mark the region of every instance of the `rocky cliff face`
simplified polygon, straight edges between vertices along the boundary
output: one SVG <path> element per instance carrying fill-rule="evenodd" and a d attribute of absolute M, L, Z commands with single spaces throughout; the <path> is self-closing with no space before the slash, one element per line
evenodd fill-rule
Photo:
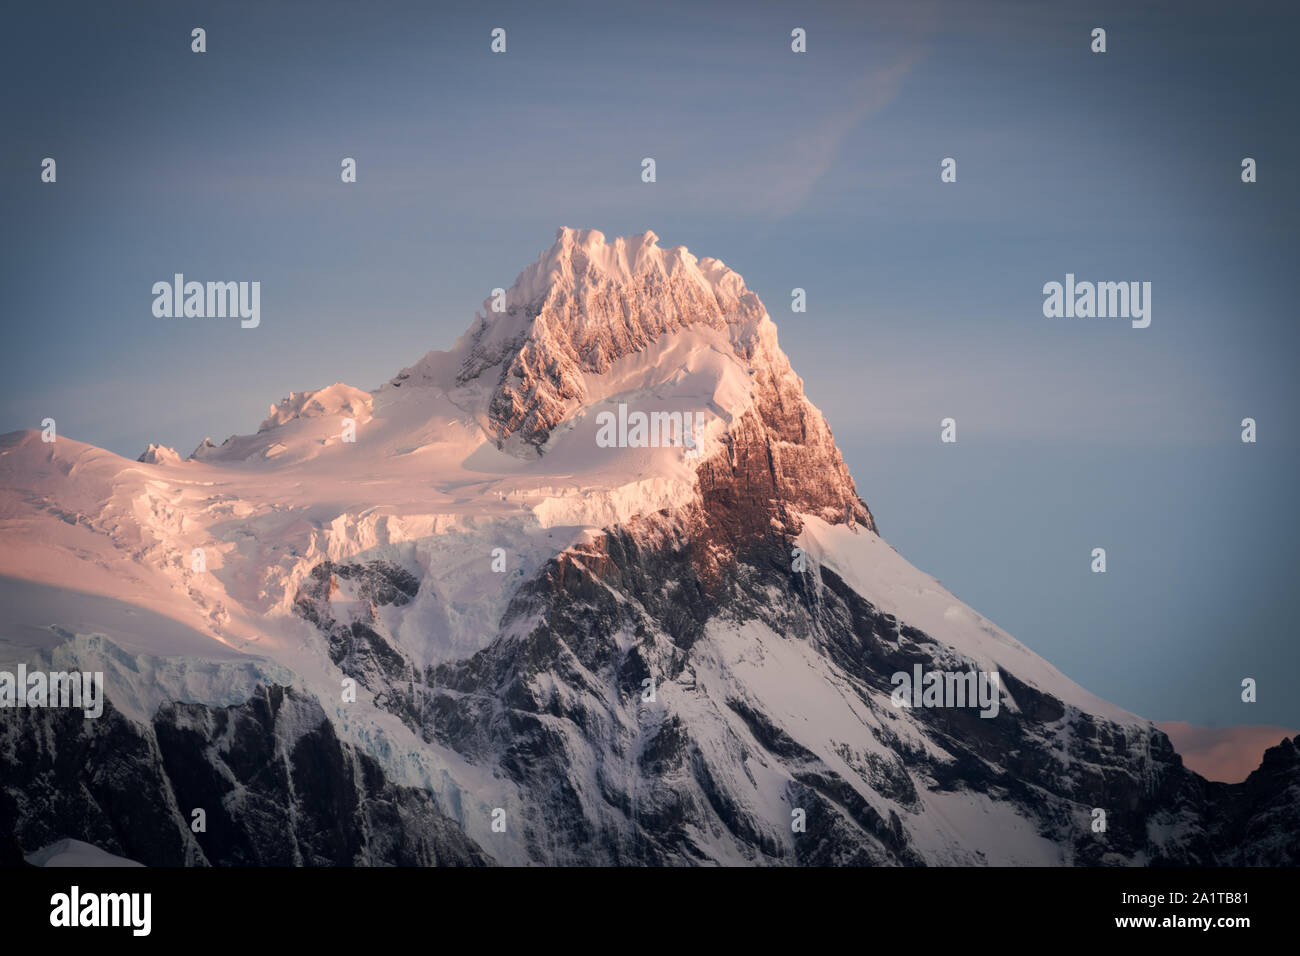
<path fill-rule="evenodd" d="M 108 705 L 102 718 L 84 721 L 79 714 L 53 710 L 7 710 L 0 713 L 0 829 L 28 852 L 70 836 L 149 866 L 484 865 L 491 861 L 423 792 L 390 784 L 374 759 L 340 742 L 319 704 L 285 687 L 266 686 L 241 706 L 224 708 L 178 703 L 162 706 L 149 726 L 139 726 Z M 195 832 L 195 809 L 204 811 L 203 830 Z"/>
<path fill-rule="evenodd" d="M 777 343 L 776 329 L 756 295 L 746 289 L 742 278 L 715 259 L 698 260 L 683 248 L 659 249 L 654 232 L 607 243 L 599 232 L 561 229 L 554 247 L 523 273 L 507 295 L 507 317 L 499 322 L 514 334 L 481 320 L 471 350 L 458 375 L 460 383 L 486 376 L 497 380 L 489 405 L 492 429 L 500 442 L 515 436 L 534 447 L 542 447 L 552 430 L 587 402 L 586 374 L 604 374 L 616 360 L 641 351 L 664 336 L 696 324 L 728 331 L 736 355 L 749 365 L 754 387 L 754 403 L 727 431 L 725 452 L 712 457 L 698 470 L 700 490 L 715 535 L 734 545 L 778 518 L 798 531 L 797 513 L 815 513 L 831 523 L 850 521 L 875 531 L 874 519 L 858 495 L 823 415 L 805 397 L 802 383 Z"/>
<path fill-rule="evenodd" d="M 766 315 L 756 295 L 745 289 L 741 278 L 714 259 L 698 260 L 683 247 L 660 250 L 654 232 L 606 243 L 604 236 L 592 230 L 560 229 L 554 246 L 521 275 L 506 295 L 506 318 L 492 324 L 480 322 L 473 347 L 457 376 L 462 383 L 489 373 L 498 377 L 490 403 L 491 423 L 500 441 L 514 434 L 534 447 L 543 444 L 552 429 L 587 401 L 584 373 L 605 373 L 616 359 L 642 350 L 662 336 L 695 324 L 719 328 L 751 325 Z"/>
<path fill-rule="evenodd" d="M 1197 788 L 1205 793 L 1207 810 L 1218 818 L 1215 833 L 1218 861 L 1228 866 L 1293 866 L 1300 862 L 1300 737 L 1283 741 L 1266 751 L 1260 767 L 1241 783 L 1232 785 L 1217 783 L 1200 784 Z"/>
<path fill-rule="evenodd" d="M 768 320 L 746 346 L 745 357 L 754 367 L 755 403 L 727 430 L 725 450 L 707 459 L 698 470 L 700 496 L 714 538 L 739 549 L 775 524 L 795 536 L 801 528 L 799 514 L 814 514 L 831 524 L 846 523 L 876 533 L 875 520 L 860 497 L 822 414 L 804 397 L 803 384 L 776 343 L 775 330 Z"/>
<path fill-rule="evenodd" d="M 532 858 L 548 864 L 687 864 L 712 860 L 782 864 L 926 865 L 1030 861 L 1015 844 L 1049 846 L 1059 862 L 1078 865 L 1285 865 L 1300 861 L 1300 840 L 1294 829 L 1300 771 L 1293 742 L 1274 749 L 1259 772 L 1241 785 L 1210 784 L 1185 769 L 1164 734 L 1083 714 L 1003 671 L 1001 677 L 1019 707 L 988 719 L 959 708 L 896 710 L 889 705 L 890 675 L 921 663 L 928 668 L 960 668 L 962 661 L 929 636 L 877 610 L 826 568 L 800 575 L 788 572 L 790 537 L 775 531 L 711 578 L 700 571 L 696 535 L 707 532 L 706 514 L 657 517 L 609 532 L 587 549 L 565 553 L 520 591 L 502 623 L 537 622 L 524 638 L 501 639 L 468 660 L 429 669 L 420 679 L 418 701 L 378 685 L 413 729 L 512 780 L 526 799 L 523 824 Z M 758 637 L 743 652 L 764 653 L 763 642 L 795 643 L 865 714 L 856 732 L 823 739 L 818 728 L 791 731 L 770 713 L 760 690 L 717 666 L 722 643 L 745 631 Z M 935 846 L 935 796 L 963 805 L 1011 811 L 989 831 L 986 847 Z M 807 820 L 806 832 L 792 832 L 789 818 L 799 809 Z M 1106 832 L 1094 831 L 1095 808 L 1106 811 Z"/>

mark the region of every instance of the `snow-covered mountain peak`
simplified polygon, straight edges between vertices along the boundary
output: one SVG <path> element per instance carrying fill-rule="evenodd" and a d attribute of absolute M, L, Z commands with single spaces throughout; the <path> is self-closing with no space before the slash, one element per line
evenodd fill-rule
<path fill-rule="evenodd" d="M 561 228 L 553 245 L 524 270 L 504 296 L 484 301 L 485 311 L 458 344 L 457 384 L 475 383 L 493 388 L 487 410 L 490 430 L 500 444 L 520 453 L 543 446 L 552 429 L 584 403 L 588 394 L 586 376 L 605 374 L 617 360 L 645 350 L 667 335 L 694 325 L 730 331 L 739 345 L 756 341 L 758 326 L 769 319 L 757 296 L 745 288 L 743 279 L 718 259 L 698 259 L 682 246 L 662 248 L 653 232 L 608 241 L 600 231 Z M 407 378 L 428 383 L 436 356 L 430 355 L 417 367 L 403 373 Z"/>
<path fill-rule="evenodd" d="M 717 259 L 697 259 L 681 246 L 664 249 L 653 232 L 609 241 L 599 231 L 562 228 L 553 244 L 514 282 L 505 311 L 479 317 L 449 352 L 432 352 L 371 394 L 339 382 L 315 391 L 295 392 L 274 406 L 255 434 L 202 443 L 191 457 L 199 461 L 278 470 L 302 467 L 316 484 L 333 474 L 364 484 L 401 475 L 441 487 L 456 501 L 455 489 L 475 480 L 496 482 L 496 500 L 505 500 L 529 486 L 530 510 L 547 524 L 560 520 L 614 522 L 701 495 L 719 495 L 719 509 L 736 507 L 725 490 L 737 482 L 765 486 L 760 500 L 737 511 L 736 520 L 764 527 L 776 508 L 874 528 L 822 415 L 804 396 L 803 385 L 778 345 L 776 326 L 740 276 Z M 655 442 L 607 447 L 597 439 L 599 420 L 622 409 L 639 414 L 675 415 L 694 424 L 695 454 Z M 798 520 L 786 515 L 780 523 L 797 532 Z M 545 491 L 576 486 L 577 495 Z"/>
<path fill-rule="evenodd" d="M 155 443 L 150 443 L 144 452 L 137 458 L 138 462 L 150 464 L 174 464 L 181 462 L 181 457 L 175 449 Z"/>
<path fill-rule="evenodd" d="M 511 286 L 482 301 L 483 309 L 449 352 L 433 351 L 390 381 L 392 387 L 428 385 L 446 387 L 484 378 L 485 373 L 508 363 L 526 344 L 579 356 L 590 370 L 603 371 L 611 362 L 648 344 L 657 334 L 694 324 L 747 326 L 750 338 L 766 313 L 757 297 L 745 287 L 743 278 L 717 258 L 696 258 L 683 246 L 662 248 L 654 231 L 610 241 L 598 230 L 560 227 L 553 245 L 522 271 Z"/>
<path fill-rule="evenodd" d="M 301 392 L 292 392 L 277 405 L 270 406 L 270 412 L 259 428 L 261 432 L 299 418 L 311 418 L 335 415 L 369 418 L 373 405 L 372 394 L 340 382 L 321 389 Z"/>
<path fill-rule="evenodd" d="M 286 461 L 313 457 L 320 448 L 338 444 L 346 430 L 353 437 L 357 428 L 371 421 L 374 407 L 374 394 L 340 382 L 320 389 L 292 392 L 278 403 L 270 406 L 268 416 L 260 425 L 255 435 L 233 435 L 218 446 L 207 437 L 193 452 L 191 459 L 202 461 L 228 462 L 275 459 Z"/>
<path fill-rule="evenodd" d="M 685 246 L 661 247 L 654 231 L 609 240 L 598 230 L 563 227 L 557 230 L 555 243 L 522 272 L 507 295 L 507 304 L 520 307 L 537 306 L 539 317 L 544 317 L 543 303 L 554 305 L 572 300 L 586 301 L 611 287 L 628 286 L 646 289 L 664 286 L 689 287 L 690 291 L 677 290 L 683 306 L 698 306 L 712 298 L 715 309 L 696 315 L 684 310 L 683 318 L 731 321 L 756 318 L 741 306 L 754 304 L 741 276 L 720 260 L 711 257 L 697 258 Z M 602 317 L 596 312 L 581 316 L 589 322 Z"/>
<path fill-rule="evenodd" d="M 711 258 L 697 259 L 685 246 L 659 247 L 657 234 L 648 230 L 641 234 L 609 240 L 599 230 L 562 227 L 557 230 L 555 243 L 519 276 L 507 295 L 508 305 L 526 308 L 549 299 L 583 295 L 590 290 L 611 285 L 642 285 L 664 281 L 691 282 L 715 298 L 721 315 L 731 314 L 747 292 L 742 278 L 719 260 Z"/>
<path fill-rule="evenodd" d="M 189 461 L 155 445 L 135 462 L 61 435 L 51 443 L 35 430 L 0 437 L 0 653 L 47 670 L 104 672 L 112 712 L 99 724 L 26 709 L 0 731 L 0 804 L 23 807 L 15 832 L 24 850 L 114 832 L 105 849 L 149 864 L 342 862 L 665 863 L 1041 864 L 1291 860 L 1294 850 L 1268 839 L 1241 840 L 1251 820 L 1294 820 L 1294 759 L 1242 790 L 1211 788 L 1184 771 L 1168 741 L 1145 721 L 1090 694 L 905 560 L 879 536 L 822 415 L 807 399 L 760 301 L 722 262 L 660 247 L 654 233 L 609 241 L 598 231 L 561 229 L 554 244 L 448 352 L 433 352 L 373 393 L 337 383 L 280 400 L 255 434 L 202 443 Z M 972 672 L 999 679 L 995 712 L 894 700 L 895 678 L 921 669 L 955 679 Z M 230 780 L 220 823 L 200 838 L 176 813 L 192 780 Z M 631 415 L 694 423 L 696 445 L 632 440 Z M 14 793 L 71 793 L 70 827 L 52 831 L 47 809 Z M 1090 827 L 1097 806 L 1119 808 L 1104 841 Z M 106 765 L 59 759 L 95 747 Z M 807 833 L 791 830 L 791 809 L 807 809 Z M 509 812 L 508 836 L 491 827 L 496 807 Z M 357 839 L 320 842 L 347 826 Z M 286 807 L 287 823 L 255 808 Z"/>

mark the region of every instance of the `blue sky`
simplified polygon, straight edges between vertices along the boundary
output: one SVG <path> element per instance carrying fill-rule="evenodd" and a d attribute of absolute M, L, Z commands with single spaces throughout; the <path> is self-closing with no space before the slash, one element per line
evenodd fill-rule
<path fill-rule="evenodd" d="M 204 437 L 252 431 L 283 394 L 340 380 L 369 389 L 462 332 L 491 288 L 508 285 L 565 224 L 620 235 L 644 231 L 730 263 L 763 298 L 812 400 L 823 409 L 884 535 L 906 556 L 1093 691 L 1146 716 L 1205 724 L 1300 723 L 1292 585 L 1300 559 L 1291 493 L 1300 453 L 1286 416 L 1297 409 L 1295 275 L 1299 77 L 1291 44 L 1299 19 L 1288 4 L 919 2 L 890 4 L 184 4 L 49 4 L 11 12 L 0 50 L 3 102 L 0 431 L 32 427 L 53 415 L 62 433 L 134 457 L 152 440 L 189 452 Z M 178 271 L 192 278 L 261 280 L 262 326 L 154 319 L 150 286 Z M 1152 324 L 1043 318 L 1041 287 L 1070 271 L 1081 279 L 1152 282 Z M 958 444 L 939 444 L 939 419 L 958 419 Z M 1242 676 L 1260 680 L 1259 703 L 1240 703 Z M 341 157 L 358 159 L 359 183 L 339 183 Z M 1259 183 L 1240 183 L 1241 157 L 1258 159 Z M 1107 547 L 1108 574 L 1089 573 L 1089 552 Z M 42 157 L 58 159 L 58 183 L 38 182 Z M 1238 441 L 1244 416 L 1259 421 L 1259 444 Z M 958 182 L 939 183 L 939 161 L 957 158 Z M 190 53 L 191 27 L 207 29 L 208 53 Z M 491 55 L 489 32 L 505 27 L 509 52 Z M 808 53 L 790 53 L 792 27 L 808 30 Z M 1094 26 L 1108 29 L 1108 53 L 1089 52 Z M 807 289 L 808 313 L 789 311 L 792 287 Z M 640 182 L 642 157 L 656 158 L 658 182 Z"/>

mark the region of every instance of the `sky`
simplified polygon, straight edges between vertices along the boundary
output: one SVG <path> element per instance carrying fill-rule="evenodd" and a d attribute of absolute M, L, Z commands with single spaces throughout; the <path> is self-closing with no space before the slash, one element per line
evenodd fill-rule
<path fill-rule="evenodd" d="M 494 287 L 507 286 L 568 225 L 616 236 L 655 230 L 661 243 L 726 261 L 764 301 L 812 401 L 823 410 L 884 536 L 909 559 L 1093 692 L 1154 720 L 1300 727 L 1294 582 L 1300 559 L 1292 491 L 1300 450 L 1286 417 L 1297 409 L 1295 276 L 1299 74 L 1291 44 L 1300 20 L 1293 3 L 1026 2 L 350 4 L 50 3 L 11 10 L 0 46 L 0 173 L 0 433 L 57 419 L 59 433 L 134 458 L 152 441 L 189 453 L 204 438 L 251 432 L 283 395 L 340 381 L 372 389 L 431 349 L 450 347 Z M 151 286 L 180 272 L 195 280 L 260 280 L 262 321 L 156 319 Z M 1152 323 L 1043 317 L 1043 285 L 1070 273 L 1085 281 L 1150 281 Z M 340 183 L 341 158 L 357 159 L 358 183 Z M 57 159 L 57 183 L 40 182 L 42 158 Z M 1258 421 L 1258 442 L 1240 442 L 1242 418 Z M 957 443 L 938 441 L 944 417 L 957 420 Z M 1242 157 L 1258 161 L 1258 182 L 1241 182 Z M 207 30 L 207 53 L 191 53 L 192 28 Z M 1107 549 L 1107 573 L 1090 572 L 1094 547 Z M 1243 677 L 1258 680 L 1258 702 L 1241 701 Z M 1107 52 L 1091 53 L 1093 27 L 1107 29 Z M 957 160 L 957 182 L 939 181 L 943 158 Z M 794 27 L 807 30 L 807 53 L 790 51 Z M 493 28 L 506 29 L 506 53 L 490 52 Z M 657 182 L 641 182 L 642 158 L 655 158 Z M 807 312 L 790 311 L 794 287 L 806 289 Z"/>

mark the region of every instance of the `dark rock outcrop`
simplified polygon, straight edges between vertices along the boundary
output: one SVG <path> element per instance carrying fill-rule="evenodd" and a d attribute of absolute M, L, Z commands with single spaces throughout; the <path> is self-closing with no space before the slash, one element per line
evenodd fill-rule
<path fill-rule="evenodd" d="M 27 853 L 64 838 L 74 838 L 149 866 L 214 865 L 480 865 L 492 862 L 424 791 L 391 784 L 374 759 L 339 741 L 320 704 L 289 688 L 268 685 L 242 705 L 223 708 L 177 703 L 162 706 L 147 728 L 130 721 L 108 703 L 99 719 L 84 719 L 79 712 L 50 709 L 0 710 L 0 833 Z M 195 809 L 204 810 L 205 829 L 194 833 Z M 0 862 L 13 863 L 11 851 Z"/>

